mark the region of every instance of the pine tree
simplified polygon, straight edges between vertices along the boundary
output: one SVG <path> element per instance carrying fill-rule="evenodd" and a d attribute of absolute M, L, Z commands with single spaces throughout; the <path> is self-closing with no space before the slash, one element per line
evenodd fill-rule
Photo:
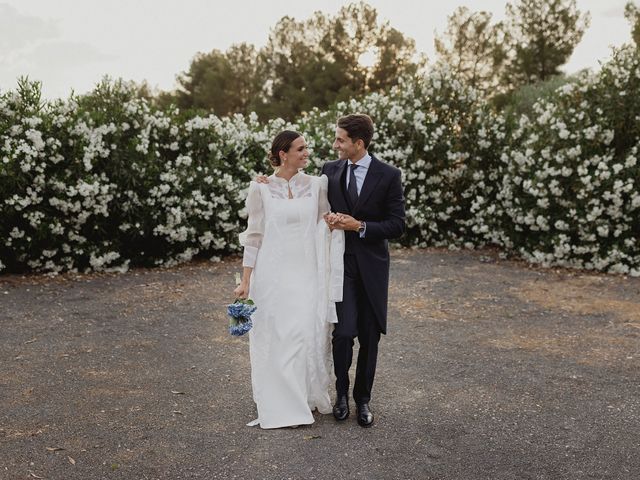
<path fill-rule="evenodd" d="M 505 72 L 504 83 L 514 87 L 546 80 L 561 73 L 560 67 L 567 62 L 583 35 L 590 22 L 590 13 L 583 14 L 576 8 L 576 0 L 521 0 L 515 4 L 507 4 L 506 10 L 507 18 L 506 22 L 508 45 L 510 56 Z"/>
<path fill-rule="evenodd" d="M 447 28 L 442 36 L 436 34 L 435 43 L 435 48 L 438 55 L 436 65 L 450 69 L 464 82 L 486 93 L 495 93 L 500 90 L 501 71 L 506 57 L 504 46 L 504 29 L 501 23 L 491 25 L 492 14 L 484 11 L 474 12 L 465 7 L 459 7 L 448 18 Z"/>

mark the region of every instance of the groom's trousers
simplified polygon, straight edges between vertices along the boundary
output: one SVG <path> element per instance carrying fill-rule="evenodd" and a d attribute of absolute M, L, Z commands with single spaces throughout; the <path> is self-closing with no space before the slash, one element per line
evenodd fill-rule
<path fill-rule="evenodd" d="M 355 255 L 344 254 L 344 263 L 343 301 L 336 304 L 338 322 L 334 328 L 332 342 L 333 351 L 334 369 L 336 377 L 336 390 L 338 395 L 348 395 L 349 387 L 349 370 L 352 363 L 354 339 L 358 338 L 359 347 L 353 396 L 356 403 L 364 403 L 370 401 L 376 366 L 379 340 L 381 332 L 365 290 Z"/>

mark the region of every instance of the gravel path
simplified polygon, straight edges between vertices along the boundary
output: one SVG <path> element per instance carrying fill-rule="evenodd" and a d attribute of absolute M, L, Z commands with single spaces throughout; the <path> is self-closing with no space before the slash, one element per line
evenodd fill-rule
<path fill-rule="evenodd" d="M 331 416 L 318 416 L 314 426 L 266 431 L 243 426 L 256 415 L 251 396 L 247 338 L 229 338 L 223 311 L 234 285 L 232 272 L 241 270 L 238 258 L 217 264 L 193 263 L 168 270 L 135 270 L 123 275 L 0 276 L 0 479 L 456 479 L 639 479 L 640 471 L 640 279 L 572 271 L 534 269 L 520 262 L 502 261 L 491 251 L 394 250 L 388 336 L 382 338 L 372 407 L 377 419 L 372 429 L 361 429 L 353 417 L 338 425 Z"/>

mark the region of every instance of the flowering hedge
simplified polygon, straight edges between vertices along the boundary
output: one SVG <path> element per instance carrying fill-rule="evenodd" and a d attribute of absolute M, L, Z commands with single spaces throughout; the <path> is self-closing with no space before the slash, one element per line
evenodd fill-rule
<path fill-rule="evenodd" d="M 403 169 L 409 229 L 402 243 L 417 246 L 433 245 L 471 248 L 491 243 L 536 263 L 640 274 L 638 169 L 640 81 L 638 52 L 622 49 L 597 74 L 585 75 L 535 106 L 537 118 L 522 117 L 515 127 L 494 111 L 476 93 L 442 70 L 421 79 L 405 82 L 386 95 L 372 94 L 362 100 L 339 104 L 327 111 L 312 111 L 291 126 L 278 119 L 260 124 L 254 116 L 224 118 L 156 108 L 136 96 L 134 87 L 121 82 L 102 82 L 91 94 L 50 103 L 41 102 L 38 84 L 22 82 L 17 90 L 0 94 L 0 271 L 123 271 L 133 265 L 171 265 L 202 255 L 212 258 L 238 251 L 237 235 L 245 223 L 244 200 L 249 179 L 268 169 L 264 154 L 274 134 L 286 127 L 302 130 L 313 151 L 310 171 L 315 172 L 323 161 L 334 157 L 330 149 L 337 116 L 354 111 L 368 112 L 377 123 L 372 152 Z"/>
<path fill-rule="evenodd" d="M 623 49 L 616 52 L 610 62 L 604 65 L 598 75 L 583 75 L 575 82 L 559 88 L 553 97 L 535 105 L 536 118 L 523 117 L 511 137 L 511 145 L 502 154 L 502 182 L 499 195 L 502 231 L 499 244 L 516 251 L 527 260 L 547 266 L 558 265 L 640 275 L 640 166 L 637 159 L 640 146 L 640 60 L 637 50 Z"/>
<path fill-rule="evenodd" d="M 260 164 L 264 146 L 274 131 L 259 125 L 254 118 L 184 117 L 176 109 L 165 112 L 151 108 L 146 101 L 136 98 L 132 88 L 122 83 L 103 82 L 92 94 L 85 97 L 41 105 L 37 84 L 22 83 L 20 91 L 7 93 L 0 100 L 2 159 L 0 174 L 0 214 L 2 221 L 0 228 L 0 265 L 12 270 L 28 269 L 55 272 L 63 270 L 126 270 L 129 265 L 169 265 L 188 260 L 198 253 L 217 255 L 237 250 L 238 213 L 243 207 L 243 188 Z"/>
<path fill-rule="evenodd" d="M 435 72 L 420 81 L 403 83 L 388 95 L 372 94 L 362 100 L 339 104 L 328 112 L 315 111 L 301 121 L 299 127 L 302 132 L 310 133 L 314 144 L 320 142 L 324 149 L 317 158 L 332 158 L 328 148 L 334 135 L 336 118 L 347 112 L 366 112 L 374 118 L 376 127 L 371 150 L 378 156 L 402 169 L 406 200 L 408 231 L 403 241 L 406 245 L 422 246 L 478 246 L 496 240 L 492 234 L 491 209 L 481 208 L 487 202 L 492 203 L 497 195 L 498 179 L 496 173 L 506 136 L 503 118 L 494 114 L 485 102 L 480 101 L 476 93 L 445 72 Z"/>

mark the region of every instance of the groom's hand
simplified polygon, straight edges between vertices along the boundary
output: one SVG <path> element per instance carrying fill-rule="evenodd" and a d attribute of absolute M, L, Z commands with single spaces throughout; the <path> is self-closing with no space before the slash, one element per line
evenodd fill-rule
<path fill-rule="evenodd" d="M 357 231 L 360 227 L 360 222 L 351 216 L 343 213 L 335 214 L 335 222 L 332 224 L 333 228 L 348 231 Z"/>

